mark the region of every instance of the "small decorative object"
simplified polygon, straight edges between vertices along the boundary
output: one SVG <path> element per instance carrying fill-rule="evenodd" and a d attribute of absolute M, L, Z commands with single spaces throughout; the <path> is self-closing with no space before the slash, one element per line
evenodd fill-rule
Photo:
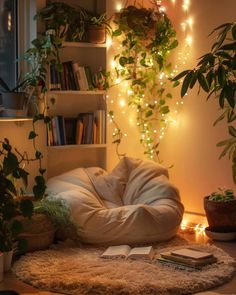
<path fill-rule="evenodd" d="M 105 14 L 103 14 L 96 16 L 92 16 L 89 20 L 88 24 L 88 28 L 87 32 L 88 36 L 88 42 L 97 44 L 101 44 L 106 42 L 106 34 L 109 33 L 110 35 L 111 31 L 111 28 L 109 24 L 109 22 Z"/>
<path fill-rule="evenodd" d="M 216 232 L 217 233 L 231 233 L 236 232 L 236 199 L 233 191 L 229 189 L 219 189 L 219 192 L 214 192 L 210 195 L 204 198 L 204 207 L 209 226 L 206 231 L 208 236 L 212 233 Z M 221 234 L 213 236 L 216 238 Z M 221 235 L 223 239 L 226 238 Z"/>

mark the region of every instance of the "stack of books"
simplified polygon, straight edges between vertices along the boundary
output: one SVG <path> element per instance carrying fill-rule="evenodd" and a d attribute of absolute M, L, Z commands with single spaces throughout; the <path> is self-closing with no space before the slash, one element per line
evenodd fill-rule
<path fill-rule="evenodd" d="M 183 248 L 177 250 L 165 252 L 160 253 L 160 257 L 157 258 L 158 262 L 162 263 L 169 266 L 171 265 L 177 267 L 177 268 L 194 270 L 195 269 L 202 269 L 204 266 L 217 262 L 217 260 L 215 256 L 211 253 L 206 252 L 191 248 Z"/>

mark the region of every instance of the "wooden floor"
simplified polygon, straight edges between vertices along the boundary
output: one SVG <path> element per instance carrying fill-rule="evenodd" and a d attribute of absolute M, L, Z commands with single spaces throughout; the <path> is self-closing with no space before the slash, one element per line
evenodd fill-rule
<path fill-rule="evenodd" d="M 32 294 L 39 295 L 51 295 L 57 293 L 45 292 L 41 291 L 32 287 L 32 286 L 26 284 L 18 280 L 12 273 L 5 274 L 4 280 L 0 284 L 0 290 L 14 290 L 22 294 L 28 295 Z M 230 242 L 214 242 L 205 238 L 207 237 L 201 238 L 197 237 L 197 239 L 194 234 L 185 234 L 182 236 L 190 241 L 196 241 L 202 243 L 209 243 L 213 244 L 222 249 L 236 259 L 236 241 Z M 229 282 L 217 288 L 212 289 L 208 292 L 198 293 L 202 295 L 227 294 L 236 295 L 236 274 L 233 279 Z"/>

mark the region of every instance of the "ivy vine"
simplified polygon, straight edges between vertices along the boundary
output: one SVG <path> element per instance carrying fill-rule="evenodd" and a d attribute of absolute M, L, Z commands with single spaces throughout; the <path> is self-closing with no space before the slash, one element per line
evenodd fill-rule
<path fill-rule="evenodd" d="M 149 8 L 130 6 L 124 8 L 114 16 L 115 29 L 113 32 L 113 38 L 119 41 L 122 47 L 122 51 L 115 56 L 114 59 L 117 65 L 115 68 L 116 78 L 129 81 L 130 91 L 128 105 L 136 108 L 137 114 L 137 125 L 141 134 L 140 141 L 145 150 L 145 154 L 150 158 L 159 161 L 159 141 L 162 136 L 159 131 L 161 127 L 166 125 L 166 116 L 170 111 L 168 103 L 172 97 L 171 93 L 167 91 L 167 84 L 168 79 L 162 79 L 171 69 L 171 65 L 168 60 L 171 51 L 178 46 L 178 42 L 176 38 L 176 33 L 172 25 L 170 20 L 164 12 L 162 12 L 159 5 L 155 5 L 153 9 Z"/>

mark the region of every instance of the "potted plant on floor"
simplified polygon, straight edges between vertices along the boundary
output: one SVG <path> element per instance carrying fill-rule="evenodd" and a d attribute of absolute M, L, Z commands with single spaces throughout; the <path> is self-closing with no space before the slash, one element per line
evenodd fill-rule
<path fill-rule="evenodd" d="M 217 239 L 236 239 L 236 199 L 233 190 L 219 188 L 217 192 L 214 192 L 204 198 L 204 207 L 206 214 L 207 219 L 209 226 L 206 230 L 206 233 L 211 237 Z"/>
<path fill-rule="evenodd" d="M 27 186 L 29 173 L 23 168 L 25 163 L 28 163 L 32 161 L 39 161 L 39 175 L 35 177 L 35 184 L 33 188 L 33 191 L 35 199 L 41 199 L 45 192 L 46 187 L 43 175 L 45 171 L 41 166 L 41 161 L 42 155 L 38 152 L 36 152 L 35 157 L 30 159 L 25 153 L 21 153 L 16 149 L 11 146 L 9 140 L 5 138 L 3 141 L 0 141 L 1 146 L 0 151 L 0 156 L 1 160 L 0 165 L 0 251 L 7 254 L 4 255 L 8 258 L 8 263 L 5 263 L 5 271 L 7 271 L 10 266 L 9 259 L 11 259 L 12 254 L 15 243 L 19 234 L 22 230 L 22 224 L 15 216 L 21 216 L 29 218 L 33 215 L 33 205 L 32 200 L 19 198 L 19 190 L 16 185 L 16 181 L 25 187 Z M 24 242 L 19 239 L 17 246 L 20 248 L 24 246 Z"/>

